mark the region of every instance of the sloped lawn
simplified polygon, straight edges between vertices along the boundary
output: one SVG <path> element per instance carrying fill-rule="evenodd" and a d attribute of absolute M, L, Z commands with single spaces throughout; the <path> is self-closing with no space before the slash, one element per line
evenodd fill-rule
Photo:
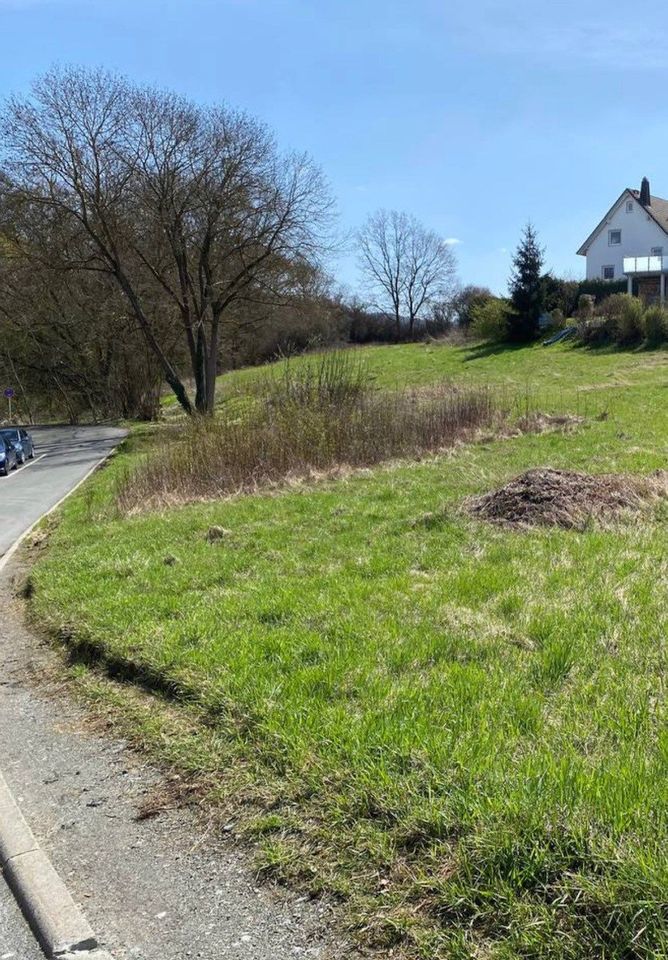
<path fill-rule="evenodd" d="M 615 471 L 645 473 L 665 467 L 668 450 L 667 372 L 665 353 L 591 354 L 568 347 L 471 356 L 449 347 L 433 362 L 423 346 L 369 350 L 369 365 L 387 386 L 393 377 L 428 383 L 431 376 L 469 377 L 549 392 L 554 409 L 588 405 L 588 419 L 575 431 L 527 435 L 464 446 L 441 458 L 362 471 L 340 481 L 125 518 L 112 507 L 116 480 L 135 457 L 136 440 L 67 505 L 34 572 L 33 613 L 68 644 L 85 690 L 155 754 L 201 781 L 241 834 L 256 841 L 259 867 L 267 874 L 342 897 L 342 914 L 364 941 L 425 957 L 564 958 L 655 958 L 668 954 L 668 740 L 665 701 L 668 536 L 663 506 L 651 516 L 578 532 L 546 528 L 508 530 L 474 520 L 460 509 L 464 497 L 494 488 L 529 467 L 545 465 L 597 473 Z M 156 692 L 139 699 L 129 678 Z"/>

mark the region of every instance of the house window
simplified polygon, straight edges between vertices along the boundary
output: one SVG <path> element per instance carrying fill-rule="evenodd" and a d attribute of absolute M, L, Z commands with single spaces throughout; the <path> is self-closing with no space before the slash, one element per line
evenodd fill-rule
<path fill-rule="evenodd" d="M 607 280 L 613 280 L 615 276 L 615 269 L 614 265 L 607 265 L 602 267 L 602 279 Z"/>
<path fill-rule="evenodd" d="M 651 248 L 651 256 L 663 256 L 663 247 L 661 246 L 656 246 Z"/>
<path fill-rule="evenodd" d="M 621 244 L 621 230 L 609 230 L 609 245 L 617 245 Z"/>
<path fill-rule="evenodd" d="M 633 201 L 630 200 L 626 202 L 626 212 L 628 213 L 632 213 L 633 211 Z"/>

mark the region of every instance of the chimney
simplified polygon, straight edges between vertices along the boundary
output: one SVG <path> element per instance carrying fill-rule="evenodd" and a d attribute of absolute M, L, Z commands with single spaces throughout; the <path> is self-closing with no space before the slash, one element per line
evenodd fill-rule
<path fill-rule="evenodd" d="M 640 195 L 639 202 L 644 206 L 651 206 L 650 185 L 649 180 L 644 176 L 641 183 Z"/>

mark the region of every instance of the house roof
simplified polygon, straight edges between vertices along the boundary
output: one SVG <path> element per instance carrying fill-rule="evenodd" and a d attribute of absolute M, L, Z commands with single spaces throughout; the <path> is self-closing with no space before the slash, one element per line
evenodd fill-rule
<path fill-rule="evenodd" d="M 647 213 L 661 226 L 664 231 L 668 233 L 668 200 L 655 196 L 651 196 L 650 201 L 650 205 L 644 207 Z M 628 190 L 638 201 L 640 195 L 639 191 L 635 190 Z"/>
<path fill-rule="evenodd" d="M 577 252 L 580 255 L 586 255 L 588 247 L 616 208 L 628 197 L 639 203 L 640 191 L 630 188 L 626 188 L 608 211 Z M 668 236 L 668 200 L 654 196 L 650 196 L 650 205 L 642 207 L 646 212 Z"/>

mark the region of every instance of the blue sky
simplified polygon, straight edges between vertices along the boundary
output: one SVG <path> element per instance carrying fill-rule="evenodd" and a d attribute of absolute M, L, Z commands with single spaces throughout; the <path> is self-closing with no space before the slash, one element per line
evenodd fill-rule
<path fill-rule="evenodd" d="M 582 276 L 585 262 L 574 252 L 622 189 L 649 175 L 654 193 L 668 197 L 668 123 L 663 97 L 668 64 L 668 21 L 639 5 L 567 0 L 547 4 L 532 0 L 411 0 L 43 0 L 0 0 L 0 95 L 26 89 L 33 77 L 55 63 L 102 65 L 205 101 L 225 101 L 259 116 L 273 128 L 282 146 L 308 150 L 325 170 L 338 201 L 342 228 L 353 229 L 380 206 L 409 211 L 456 244 L 461 280 L 505 290 L 511 252 L 524 223 L 531 218 L 546 249 L 546 264 L 560 274 Z M 341 279 L 354 288 L 357 279 L 352 255 L 336 266 Z"/>

